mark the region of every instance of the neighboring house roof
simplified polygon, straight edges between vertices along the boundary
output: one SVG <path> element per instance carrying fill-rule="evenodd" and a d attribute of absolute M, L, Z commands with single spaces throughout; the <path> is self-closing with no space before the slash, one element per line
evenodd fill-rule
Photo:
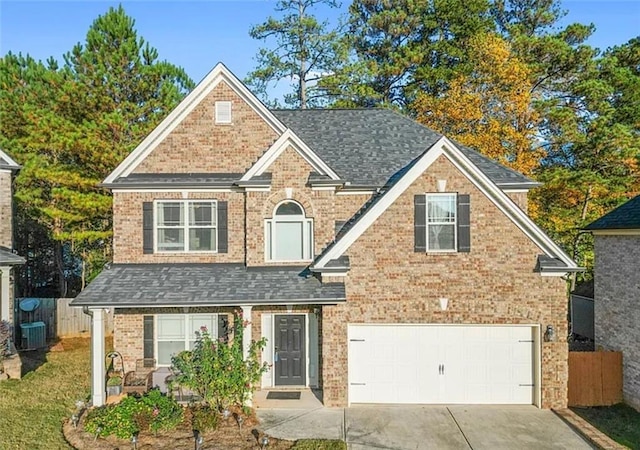
<path fill-rule="evenodd" d="M 240 301 L 244 304 L 291 304 L 302 303 L 333 304 L 346 301 L 345 283 L 322 283 L 302 268 L 286 267 L 246 267 L 242 264 L 124 264 L 112 266 L 102 271 L 90 284 L 90 288 L 83 291 L 73 300 L 72 305 L 77 306 L 142 307 L 147 306 L 180 306 L 215 305 L 226 306 L 237 305 Z"/>
<path fill-rule="evenodd" d="M 295 133 L 343 179 L 355 185 L 382 187 L 388 184 L 390 178 L 438 141 L 442 135 L 398 113 L 388 109 L 309 109 L 307 110 L 273 110 L 274 115 Z M 456 144 L 461 151 L 496 184 L 504 189 L 513 188 L 531 188 L 540 184 L 521 174 L 503 166 L 467 147 Z"/>
<path fill-rule="evenodd" d="M 636 196 L 636 197 L 628 201 L 617 208 L 588 225 L 585 229 L 590 231 L 603 230 L 612 230 L 619 229 L 623 230 L 636 229 L 640 229 L 640 196 Z"/>
<path fill-rule="evenodd" d="M 21 166 L 16 163 L 9 155 L 0 149 L 0 169 L 7 169 L 15 171 L 16 170 L 20 169 Z"/>
<path fill-rule="evenodd" d="M 348 249 L 380 216 L 438 157 L 443 156 L 447 158 L 482 192 L 526 235 L 545 253 L 538 258 L 537 269 L 544 274 L 561 274 L 571 271 L 583 271 L 572 259 L 556 244 L 500 189 L 489 178 L 463 151 L 445 137 L 441 137 L 435 144 L 424 150 L 422 154 L 399 172 L 397 176 L 392 177 L 392 184 L 386 189 L 375 196 L 346 224 L 342 227 L 336 240 L 319 255 L 311 266 L 311 270 L 321 272 L 329 271 L 339 258 L 343 256 Z"/>
<path fill-rule="evenodd" d="M 20 265 L 26 262 L 24 258 L 15 254 L 10 251 L 0 248 L 0 266 L 7 265 Z"/>

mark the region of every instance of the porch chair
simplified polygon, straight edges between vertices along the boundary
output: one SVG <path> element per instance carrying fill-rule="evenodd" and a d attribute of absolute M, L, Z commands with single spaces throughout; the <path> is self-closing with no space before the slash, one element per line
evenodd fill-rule
<path fill-rule="evenodd" d="M 127 372 L 124 379 L 123 392 L 126 394 L 132 393 L 143 394 L 152 388 L 153 382 L 153 374 L 156 364 L 156 360 L 152 358 L 144 358 L 136 360 L 136 367 L 134 371 Z"/>

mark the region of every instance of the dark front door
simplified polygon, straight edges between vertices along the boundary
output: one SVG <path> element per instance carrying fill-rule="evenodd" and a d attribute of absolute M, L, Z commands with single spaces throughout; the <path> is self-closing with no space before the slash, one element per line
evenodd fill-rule
<path fill-rule="evenodd" d="M 276 315 L 275 318 L 276 323 L 274 341 L 275 381 L 275 385 L 298 385 L 302 386 L 306 385 L 305 324 L 305 315 Z"/>

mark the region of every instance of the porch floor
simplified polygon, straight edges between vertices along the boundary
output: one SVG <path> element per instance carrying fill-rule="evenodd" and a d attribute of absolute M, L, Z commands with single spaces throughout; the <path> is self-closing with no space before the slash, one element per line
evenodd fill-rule
<path fill-rule="evenodd" d="M 286 388 L 276 388 L 264 389 L 256 391 L 253 396 L 253 407 L 257 409 L 287 409 L 310 410 L 323 407 L 322 400 L 322 390 L 318 389 L 312 389 L 303 387 L 299 388 L 294 388 L 288 387 Z M 267 394 L 271 391 L 301 391 L 300 399 L 292 400 L 279 400 L 267 399 Z"/>

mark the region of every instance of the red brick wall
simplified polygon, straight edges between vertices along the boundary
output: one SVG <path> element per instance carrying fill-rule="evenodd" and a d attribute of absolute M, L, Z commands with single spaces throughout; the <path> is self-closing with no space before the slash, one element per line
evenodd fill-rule
<path fill-rule="evenodd" d="M 324 361 L 323 378 L 325 405 L 344 406 L 347 402 L 347 323 L 528 324 L 553 325 L 560 339 L 557 343 L 542 343 L 542 403 L 545 408 L 566 406 L 567 361 L 567 345 L 561 338 L 567 334 L 567 304 L 564 281 L 554 277 L 543 277 L 533 272 L 538 254 L 543 253 L 445 158 L 441 157 L 348 249 L 352 268 L 346 278 L 348 303 L 323 307 L 323 352 L 333 356 Z M 437 179 L 447 179 L 447 191 L 471 194 L 471 253 L 427 254 L 414 252 L 413 209 L 414 195 L 435 191 Z M 439 297 L 449 297 L 449 308 L 443 312 L 439 306 Z"/>
<path fill-rule="evenodd" d="M 204 100 L 199 103 L 190 113 L 151 153 L 135 170 L 134 173 L 244 173 L 271 145 L 278 137 L 275 131 L 222 80 Z M 214 124 L 215 101 L 232 101 L 232 124 Z"/>

